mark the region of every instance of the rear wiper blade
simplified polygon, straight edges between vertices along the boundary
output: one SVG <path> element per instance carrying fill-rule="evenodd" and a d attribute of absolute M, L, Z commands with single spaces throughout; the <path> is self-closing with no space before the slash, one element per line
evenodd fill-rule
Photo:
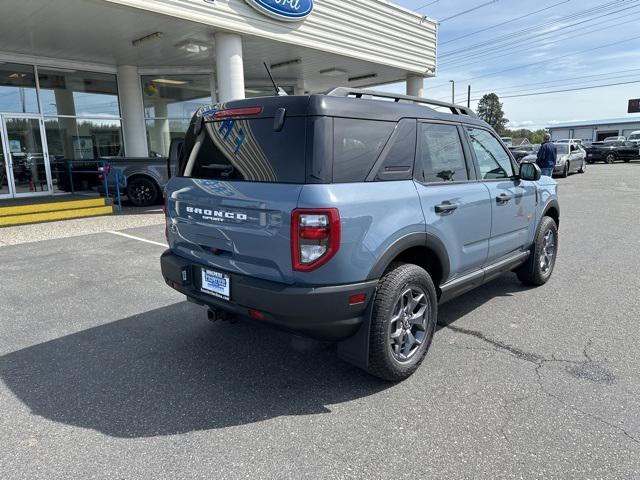
<path fill-rule="evenodd" d="M 235 168 L 231 165 L 219 164 L 209 164 L 207 165 L 201 165 L 201 168 L 216 170 L 227 170 L 231 171 Z"/>

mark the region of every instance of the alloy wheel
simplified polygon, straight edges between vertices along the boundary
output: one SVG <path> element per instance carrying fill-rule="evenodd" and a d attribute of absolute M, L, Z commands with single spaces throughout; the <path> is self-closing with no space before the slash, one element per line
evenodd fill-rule
<path fill-rule="evenodd" d="M 549 272 L 553 265 L 555 254 L 556 249 L 555 248 L 555 235 L 552 230 L 548 230 L 545 234 L 543 238 L 542 247 L 539 256 L 540 271 L 545 275 Z"/>
<path fill-rule="evenodd" d="M 405 363 L 411 360 L 424 342 L 427 334 L 427 319 L 431 313 L 426 292 L 418 286 L 405 287 L 393 308 L 389 325 L 389 344 L 393 358 L 400 363 Z"/>
<path fill-rule="evenodd" d="M 137 205 L 145 205 L 151 203 L 154 199 L 155 193 L 152 186 L 144 182 L 136 182 L 130 190 L 130 194 L 134 197 L 132 200 Z"/>

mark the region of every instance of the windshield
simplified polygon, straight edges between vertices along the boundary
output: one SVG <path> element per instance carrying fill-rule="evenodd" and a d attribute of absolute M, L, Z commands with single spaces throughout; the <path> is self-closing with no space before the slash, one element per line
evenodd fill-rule
<path fill-rule="evenodd" d="M 640 140 L 640 133 L 633 133 L 635 134 L 631 134 L 628 138 L 628 140 Z"/>
<path fill-rule="evenodd" d="M 569 145 L 567 144 L 556 144 L 557 152 L 557 154 L 565 154 L 569 153 Z"/>

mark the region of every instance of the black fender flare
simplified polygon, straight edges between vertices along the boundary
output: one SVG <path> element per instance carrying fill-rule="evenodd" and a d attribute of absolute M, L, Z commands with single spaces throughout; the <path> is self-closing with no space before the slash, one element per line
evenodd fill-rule
<path fill-rule="evenodd" d="M 542 217 L 547 216 L 548 211 L 552 208 L 553 208 L 557 211 L 558 215 L 557 227 L 559 228 L 559 224 L 560 214 L 561 213 L 560 208 L 558 201 L 554 198 L 549 201 L 545 206 L 541 217 L 540 219 L 541 221 Z"/>
<path fill-rule="evenodd" d="M 367 277 L 367 280 L 379 279 L 383 274 L 389 265 L 399 254 L 408 249 L 414 247 L 424 247 L 434 252 L 436 258 L 440 265 L 442 273 L 441 283 L 443 283 L 448 279 L 450 272 L 450 265 L 448 252 L 443 242 L 437 237 L 431 234 L 424 232 L 415 232 L 406 235 L 400 238 L 390 245 L 384 253 L 379 258 L 371 269 Z"/>

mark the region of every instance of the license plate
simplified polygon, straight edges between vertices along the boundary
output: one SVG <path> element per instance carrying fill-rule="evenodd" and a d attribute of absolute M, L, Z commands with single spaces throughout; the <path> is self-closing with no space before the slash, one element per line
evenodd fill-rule
<path fill-rule="evenodd" d="M 226 300 L 230 300 L 230 279 L 229 275 L 214 271 L 205 269 L 202 269 L 201 273 L 202 275 L 202 282 L 201 291 L 210 295 Z"/>

